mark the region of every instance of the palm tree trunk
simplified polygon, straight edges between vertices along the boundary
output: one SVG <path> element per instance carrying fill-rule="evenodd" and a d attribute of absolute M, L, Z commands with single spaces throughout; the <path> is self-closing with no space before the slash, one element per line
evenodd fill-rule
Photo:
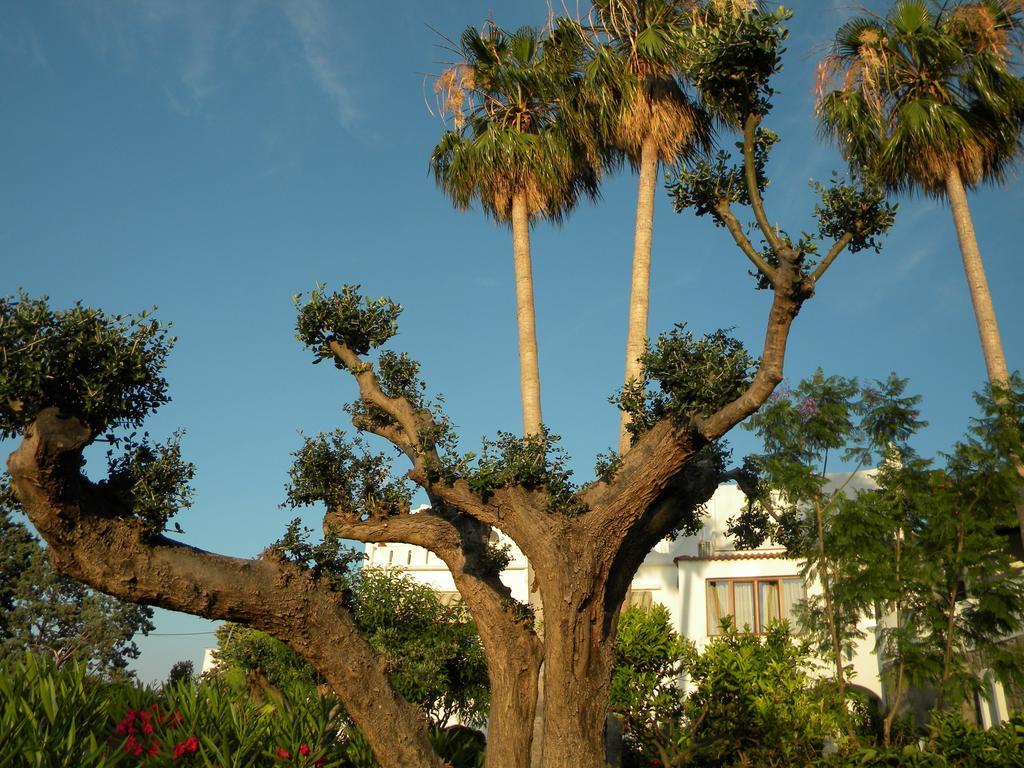
<path fill-rule="evenodd" d="M 1005 385 L 1009 378 L 1007 366 L 995 313 L 982 261 L 964 188 L 957 168 L 953 165 L 946 177 L 946 189 L 957 234 L 965 272 L 978 327 L 982 350 L 990 383 Z"/>
<path fill-rule="evenodd" d="M 649 307 L 650 269 L 655 194 L 658 166 L 658 156 L 655 142 L 650 137 L 642 144 L 639 174 L 632 269 L 632 276 L 626 349 L 625 383 L 639 379 L 642 372 L 640 360 L 646 342 Z M 623 411 L 620 422 L 619 453 L 624 454 L 630 448 L 630 436 L 628 430 L 629 416 Z"/>
<path fill-rule="evenodd" d="M 953 165 L 946 176 L 946 189 L 957 234 L 966 276 L 979 331 L 981 345 L 990 384 L 994 386 L 1007 386 L 1009 379 L 1009 374 L 996 317 L 981 257 L 965 192 L 958 169 Z M 1024 499 L 1017 501 L 1016 508 L 1021 536 L 1024 541 Z M 1018 473 L 1024 477 L 1024 464 L 1019 457 L 1013 456 L 1013 461 Z"/>
<path fill-rule="evenodd" d="M 524 436 L 539 434 L 542 422 L 540 396 L 539 370 L 534 308 L 532 270 L 530 251 L 529 220 L 525 193 L 514 195 L 512 202 L 512 220 L 515 280 L 521 391 Z"/>

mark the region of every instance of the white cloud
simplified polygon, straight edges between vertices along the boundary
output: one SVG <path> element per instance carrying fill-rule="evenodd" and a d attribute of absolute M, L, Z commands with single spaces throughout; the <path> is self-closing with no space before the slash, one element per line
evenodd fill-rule
<path fill-rule="evenodd" d="M 342 126 L 349 130 L 361 115 L 355 105 L 350 89 L 341 74 L 341 66 L 338 60 L 339 46 L 332 32 L 336 33 L 341 27 L 340 21 L 333 17 L 330 6 L 322 0 L 289 0 L 284 7 L 286 17 L 301 42 L 305 60 L 317 84 L 331 101 Z"/>

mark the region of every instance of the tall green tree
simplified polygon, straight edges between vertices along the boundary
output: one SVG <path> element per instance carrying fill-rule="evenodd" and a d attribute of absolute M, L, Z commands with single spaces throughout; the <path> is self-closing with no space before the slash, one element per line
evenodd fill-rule
<path fill-rule="evenodd" d="M 88 665 L 90 671 L 109 678 L 122 678 L 130 675 L 126 667 L 140 654 L 134 639 L 139 632 L 144 635 L 153 629 L 152 609 L 121 601 L 90 589 L 84 584 L 64 575 L 53 567 L 38 539 L 13 515 L 18 506 L 5 488 L 0 510 L 0 658 L 28 652 L 43 653 L 52 657 L 58 667 L 73 660 Z"/>
<path fill-rule="evenodd" d="M 491 22 L 479 29 L 468 27 L 461 36 L 457 52 L 460 62 L 446 70 L 434 84 L 443 113 L 452 117 L 454 128 L 445 132 L 431 155 L 431 168 L 439 186 L 459 209 L 467 209 L 475 199 L 494 220 L 510 225 L 512 231 L 523 425 L 523 435 L 540 435 L 542 418 L 529 227 L 538 217 L 558 221 L 576 204 L 581 195 L 597 195 L 597 173 L 565 122 L 563 107 L 580 83 L 575 73 L 582 47 L 579 37 L 556 26 L 545 35 L 533 27 L 523 27 L 510 34 Z"/>
<path fill-rule="evenodd" d="M 742 478 L 752 503 L 731 525 L 733 533 L 748 547 L 771 536 L 804 564 L 804 573 L 817 579 L 822 595 L 809 598 L 798 616 L 820 655 L 835 664 L 837 681 L 843 686 L 848 675 L 840 660 L 847 644 L 862 636 L 856 626 L 859 617 L 879 615 L 877 652 L 883 665 L 888 711 L 883 723 L 883 742 L 888 743 L 893 723 L 912 686 L 935 689 L 939 709 L 982 690 L 981 669 L 988 668 L 1001 681 L 1016 682 L 1024 671 L 1024 659 L 1006 639 L 1024 628 L 1024 583 L 1007 550 L 1003 528 L 1013 520 L 1013 502 L 1024 485 L 1014 465 L 1024 427 L 1024 396 L 1018 376 L 1000 397 L 978 397 L 983 414 L 939 466 L 915 454 L 910 440 L 923 425 L 917 411 L 918 398 L 904 394 L 905 381 L 895 377 L 863 387 L 854 380 L 817 374 L 790 390 L 782 390 L 750 423 L 766 448 L 747 465 L 753 472 Z M 829 452 L 854 470 L 878 462 L 873 487 L 852 485 L 853 472 L 825 475 Z M 758 474 L 764 485 L 751 481 Z"/>
<path fill-rule="evenodd" d="M 976 0 L 940 4 L 917 0 L 897 0 L 886 15 L 852 18 L 837 31 L 832 51 L 821 65 L 817 111 L 823 131 L 834 138 L 855 167 L 863 167 L 893 191 L 914 191 L 945 199 L 950 206 L 990 384 L 1005 387 L 1009 371 L 966 192 L 986 183 L 1002 182 L 1024 147 L 1024 74 L 1021 70 L 1024 35 L 1024 8 L 1015 0 Z M 1018 503 L 1018 523 L 1024 536 L 1024 504 Z"/>
<path fill-rule="evenodd" d="M 688 34 L 696 18 L 692 0 L 597 0 L 592 5 L 588 29 L 580 32 L 590 39 L 590 53 L 584 68 L 586 109 L 598 143 L 597 154 L 613 166 L 626 160 L 638 174 L 638 181 L 625 368 L 625 384 L 640 380 L 647 335 L 652 242 L 655 194 L 661 165 L 674 165 L 695 149 L 706 149 L 710 144 L 710 120 L 685 90 L 683 67 Z M 628 413 L 622 412 L 618 452 L 623 453 L 629 448 Z"/>

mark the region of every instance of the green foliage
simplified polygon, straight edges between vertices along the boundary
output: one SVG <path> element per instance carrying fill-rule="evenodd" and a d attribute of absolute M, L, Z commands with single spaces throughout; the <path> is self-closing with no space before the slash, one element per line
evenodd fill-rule
<path fill-rule="evenodd" d="M 904 394 L 906 382 L 895 376 L 868 387 L 840 377 L 825 377 L 820 371 L 791 390 L 780 389 L 750 423 L 766 450 L 751 463 L 761 478 L 749 483 L 751 507 L 730 525 L 741 546 L 754 546 L 769 535 L 804 562 L 804 575 L 816 578 L 830 596 L 830 607 L 821 595 L 809 598 L 798 616 L 820 656 L 836 662 L 835 635 L 845 649 L 858 635 L 857 618 L 880 612 L 879 653 L 885 656 L 890 679 L 892 697 L 898 703 L 909 684 L 937 689 L 940 706 L 953 704 L 983 689 L 979 669 L 989 667 L 1000 681 L 1015 681 L 1024 673 L 1024 660 L 1000 641 L 1024 628 L 1024 585 L 1014 567 L 1002 529 L 1015 526 L 1014 507 L 1023 483 L 1010 458 L 1024 430 L 1024 386 L 1018 376 L 995 399 L 991 393 L 979 397 L 983 416 L 974 421 L 971 433 L 953 448 L 941 468 L 915 454 L 909 441 L 921 426 L 917 398 Z M 874 477 L 877 490 L 847 493 L 852 474 L 831 481 L 825 473 L 830 453 L 856 462 L 855 469 L 883 460 Z"/>
<path fill-rule="evenodd" d="M 195 674 L 193 662 L 190 660 L 182 660 L 174 663 L 169 671 L 166 683 L 167 685 L 190 684 L 195 680 Z"/>
<path fill-rule="evenodd" d="M 139 426 L 147 415 L 169 400 L 162 372 L 167 354 L 175 340 L 164 326 L 144 312 L 139 315 L 111 316 L 79 304 L 67 310 L 51 310 L 45 296 L 35 300 L 22 292 L 17 296 L 0 297 L 0 439 L 16 437 L 47 407 L 56 406 L 62 413 L 78 417 L 97 435 L 109 429 Z"/>
<path fill-rule="evenodd" d="M 785 622 L 770 625 L 764 637 L 739 632 L 725 621 L 722 634 L 712 639 L 700 655 L 691 650 L 683 661 L 683 669 L 693 690 L 685 700 L 683 717 L 686 725 L 676 742 L 676 749 L 689 756 L 692 765 L 711 766 L 754 765 L 763 767 L 806 765 L 818 756 L 827 738 L 838 738 L 846 727 L 845 712 L 830 687 L 819 683 L 812 677 L 807 645 L 795 642 Z"/>
<path fill-rule="evenodd" d="M 609 449 L 608 454 L 598 454 L 595 458 L 595 476 L 597 480 L 604 482 L 612 482 L 621 466 L 623 459 L 621 455 L 613 449 Z"/>
<path fill-rule="evenodd" d="M 879 237 L 890 229 L 895 221 L 895 215 L 898 205 L 888 203 L 882 186 L 868 179 L 859 184 L 844 180 L 833 171 L 831 185 L 826 186 L 816 182 L 812 185 L 819 195 L 821 202 L 814 208 L 821 237 L 838 240 L 848 233 L 852 236 L 847 248 L 854 253 L 867 249 L 878 253 L 882 250 Z"/>
<path fill-rule="evenodd" d="M 764 115 L 771 107 L 770 101 L 774 92 L 769 85 L 771 77 L 781 69 L 782 46 L 789 33 L 782 25 L 792 15 L 790 11 L 780 6 L 771 11 L 762 11 L 758 8 L 746 11 L 741 8 L 742 2 L 706 2 L 695 13 L 695 21 L 686 46 L 684 72 L 697 88 L 706 107 L 722 120 L 733 125 L 741 124 L 748 114 Z"/>
<path fill-rule="evenodd" d="M 634 443 L 646 431 L 664 417 L 684 422 L 692 418 L 710 415 L 743 393 L 752 379 L 756 364 L 740 342 L 720 329 L 697 339 L 679 323 L 673 330 L 660 336 L 653 349 L 648 348 L 642 357 L 643 379 L 628 384 L 609 400 L 631 416 L 629 428 Z"/>
<path fill-rule="evenodd" d="M 293 454 L 295 460 L 289 472 L 290 482 L 286 488 L 286 504 L 293 507 L 324 503 L 329 510 L 366 517 L 386 517 L 407 512 L 411 504 L 412 492 L 406 480 L 394 480 L 391 475 L 391 459 L 383 454 L 370 452 L 361 439 L 351 440 L 340 429 L 330 433 L 303 438 L 303 446 Z"/>
<path fill-rule="evenodd" d="M 59 664 L 74 662 L 87 667 L 91 673 L 110 678 L 125 678 L 129 661 L 139 656 L 139 650 L 132 638 L 139 632 L 146 634 L 153 629 L 151 608 L 123 602 L 90 589 L 83 584 L 61 574 L 51 564 L 44 549 L 24 524 L 15 518 L 18 507 L 0 503 L 0 653 L 0 658 L 17 658 L 27 651 L 48 654 Z"/>
<path fill-rule="evenodd" d="M 285 644 L 258 630 L 226 622 L 216 630 L 217 649 L 215 653 L 216 666 L 208 675 L 232 689 L 262 696 L 265 691 L 301 690 L 312 692 L 323 680 L 298 653 Z"/>
<path fill-rule="evenodd" d="M 981 730 L 952 713 L 936 713 L 929 724 L 924 738 L 889 748 L 866 746 L 847 752 L 834 754 L 814 764 L 830 768 L 1019 768 L 1024 750 L 1024 713 L 1017 712 L 1006 722 L 985 730 Z"/>
<path fill-rule="evenodd" d="M 724 221 L 716 210 L 723 202 L 750 205 L 750 197 L 741 160 L 738 164 L 731 164 L 732 155 L 723 149 L 710 156 L 699 157 L 687 164 L 680 166 L 674 179 L 668 186 L 677 213 L 692 207 L 696 216 L 710 215 L 717 226 L 724 226 Z M 753 152 L 756 182 L 759 192 L 763 193 L 769 182 L 765 170 L 772 147 L 779 141 L 777 134 L 765 128 L 758 128 L 755 132 Z M 743 146 L 742 141 L 734 146 L 741 151 Z"/>
<path fill-rule="evenodd" d="M 316 363 L 335 358 L 328 345 L 333 340 L 348 346 L 356 355 L 362 355 L 384 344 L 396 334 L 398 317 L 403 308 L 386 297 L 372 298 L 360 295 L 358 285 L 343 285 L 340 293 L 326 293 L 326 286 L 319 284 L 307 297 L 302 294 L 295 295 L 294 300 L 298 314 L 296 325 L 296 337 L 306 348 L 314 353 Z M 339 369 L 343 365 L 336 360 Z"/>
<path fill-rule="evenodd" d="M 177 432 L 163 444 L 152 443 L 147 433 L 138 441 L 133 434 L 117 441 L 120 453 L 111 448 L 107 453 L 108 475 L 99 486 L 108 489 L 131 514 L 132 518 L 140 521 L 144 534 L 150 538 L 161 535 L 169 521 L 178 511 L 191 505 L 193 491 L 189 483 L 194 478 L 195 465 L 182 459 L 180 444 L 182 433 Z"/>
<path fill-rule="evenodd" d="M 631 752 L 657 754 L 664 726 L 678 719 L 682 713 L 682 697 L 678 684 L 682 661 L 691 648 L 692 642 L 680 637 L 672 628 L 668 608 L 656 603 L 648 612 L 633 606 L 620 615 L 614 647 L 615 665 L 611 683 L 609 708 L 622 717 L 627 747 Z"/>
<path fill-rule="evenodd" d="M 14 768 L 45 766 L 49 768 L 109 768 L 124 763 L 127 756 L 111 748 L 108 739 L 120 710 L 117 694 L 121 689 L 119 685 L 102 686 L 88 676 L 84 666 L 73 662 L 59 669 L 48 657 L 26 654 L 6 659 L 0 667 L 0 764 Z"/>
<path fill-rule="evenodd" d="M 431 728 L 428 735 L 432 746 L 439 757 L 452 768 L 482 768 L 485 764 L 485 739 L 479 732 L 460 726 L 441 728 L 435 726 Z M 346 768 L 380 768 L 368 743 L 359 731 L 352 730 L 345 743 Z"/>
<path fill-rule="evenodd" d="M 392 683 L 407 700 L 418 703 L 433 723 L 443 726 L 455 717 L 466 723 L 481 726 L 486 716 L 489 699 L 486 659 L 472 620 L 461 601 L 444 606 L 430 587 L 401 574 L 367 568 L 362 570 L 356 585 L 354 615 L 357 624 L 372 646 L 386 658 Z"/>
<path fill-rule="evenodd" d="M 561 439 L 542 426 L 540 434 L 519 437 L 511 433 L 498 432 L 496 440 L 483 440 L 480 454 L 467 454 L 454 466 L 448 467 L 452 478 L 463 477 L 470 487 L 486 501 L 495 490 L 516 485 L 532 490 L 544 490 L 550 497 L 549 512 L 572 516 L 585 512 L 585 505 L 576 497 L 577 486 L 571 481 L 572 471 L 567 468 L 569 458 L 557 442 Z"/>
<path fill-rule="evenodd" d="M 853 724 L 831 686 L 815 679 L 806 643 L 794 641 L 785 622 L 771 624 L 763 637 L 739 632 L 726 620 L 722 634 L 710 640 L 703 650 L 672 632 L 666 609 L 657 607 L 649 614 L 632 609 L 623 613 L 616 645 L 616 665 L 612 685 L 613 709 L 623 715 L 627 734 L 628 764 L 726 768 L 730 766 L 785 767 L 810 764 L 819 757 L 826 740 L 840 741 Z M 686 678 L 688 693 L 677 687 L 679 676 Z"/>
<path fill-rule="evenodd" d="M 339 593 L 347 600 L 352 581 L 352 565 L 366 557 L 361 553 L 353 550 L 343 544 L 342 540 L 328 530 L 320 542 L 311 544 L 312 529 L 303 526 L 300 518 L 295 518 L 290 523 L 283 537 L 266 549 L 267 554 L 295 564 L 309 571 L 314 579 L 321 580 L 329 588 Z"/>

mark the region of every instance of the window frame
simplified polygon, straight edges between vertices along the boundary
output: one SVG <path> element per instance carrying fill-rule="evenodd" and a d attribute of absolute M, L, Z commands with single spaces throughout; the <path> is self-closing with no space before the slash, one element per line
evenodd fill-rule
<path fill-rule="evenodd" d="M 796 574 L 784 575 L 710 577 L 705 579 L 705 607 L 706 637 L 721 637 L 720 625 L 712 628 L 710 618 L 710 603 L 711 585 L 724 582 L 728 584 L 729 609 L 727 614 L 735 619 L 735 595 L 734 584 L 738 582 L 751 584 L 753 593 L 753 626 L 749 632 L 745 632 L 743 628 L 736 626 L 737 630 L 746 634 L 761 636 L 766 633 L 760 629 L 761 623 L 760 615 L 761 609 L 761 602 L 759 584 L 765 582 L 773 582 L 778 585 L 777 594 L 777 604 L 778 616 L 783 617 L 782 604 L 782 582 L 788 580 L 796 580 L 800 582 L 802 593 L 801 599 L 806 599 L 807 590 L 806 583 L 803 578 Z"/>

